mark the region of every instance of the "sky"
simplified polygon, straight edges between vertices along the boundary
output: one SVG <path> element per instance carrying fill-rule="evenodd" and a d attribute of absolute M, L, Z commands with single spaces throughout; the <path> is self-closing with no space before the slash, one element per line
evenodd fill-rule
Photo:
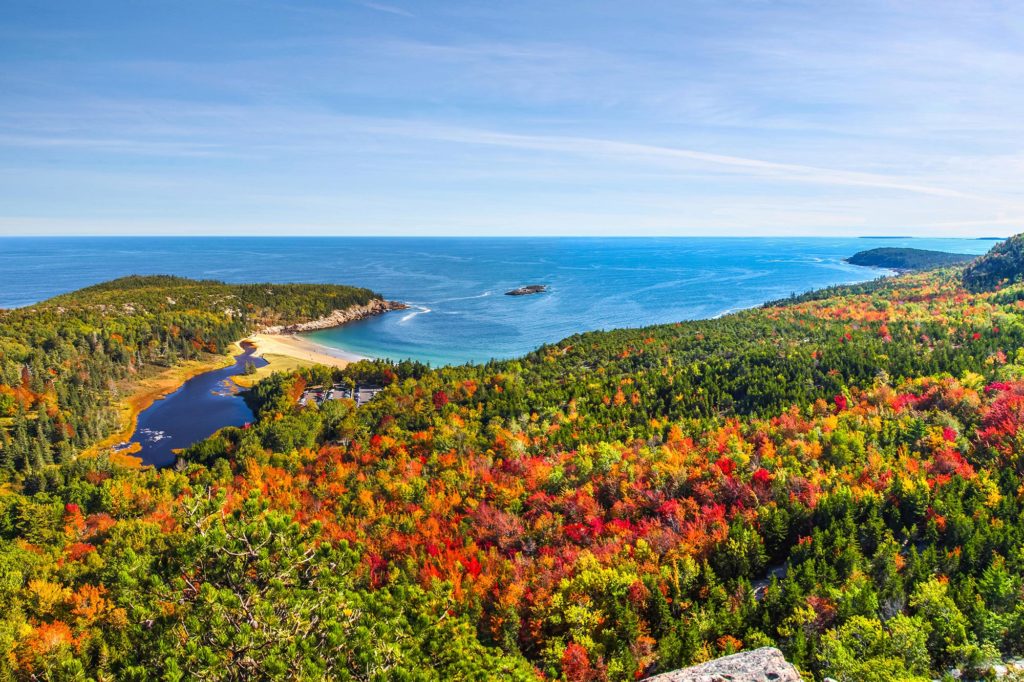
<path fill-rule="evenodd" d="M 209 235 L 825 235 L 1006 236 L 1024 227 L 1024 3 L 975 1 L 561 0 L 341 0 L 318 2 L 295 0 L 4 0 L 0 20 L 0 235 L 156 234 Z"/>

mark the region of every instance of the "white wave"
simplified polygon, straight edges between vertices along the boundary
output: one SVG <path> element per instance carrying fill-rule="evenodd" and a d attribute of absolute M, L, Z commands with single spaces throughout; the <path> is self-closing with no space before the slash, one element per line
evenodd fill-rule
<path fill-rule="evenodd" d="M 405 315 L 399 320 L 399 324 L 403 324 L 415 317 L 415 316 L 432 312 L 431 309 L 424 306 L 416 306 L 416 309 L 410 312 Z"/>
<path fill-rule="evenodd" d="M 467 262 L 472 260 L 472 258 L 447 254 L 443 254 L 424 252 L 418 252 L 414 255 L 417 255 L 428 258 L 439 259 L 461 262 Z"/>
<path fill-rule="evenodd" d="M 438 300 L 433 303 L 441 303 L 454 301 L 467 300 L 477 299 L 486 297 L 490 296 L 492 292 L 488 290 L 480 294 L 470 296 L 447 298 Z"/>
<path fill-rule="evenodd" d="M 739 312 L 756 308 L 761 304 L 753 303 L 755 304 L 750 304 L 737 306 L 728 308 L 712 316 L 712 319 L 717 319 Z"/>
<path fill-rule="evenodd" d="M 146 428 L 144 428 L 139 431 L 139 435 L 145 436 L 145 440 L 148 442 L 158 442 L 166 438 L 170 438 L 165 431 Z"/>

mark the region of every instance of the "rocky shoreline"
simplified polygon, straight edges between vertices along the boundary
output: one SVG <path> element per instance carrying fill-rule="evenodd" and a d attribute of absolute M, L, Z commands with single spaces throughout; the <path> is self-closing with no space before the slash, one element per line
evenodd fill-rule
<path fill-rule="evenodd" d="M 394 310 L 400 310 L 408 308 L 406 304 L 396 301 L 390 301 L 382 299 L 373 299 L 365 305 L 358 305 L 343 309 L 333 310 L 329 315 L 311 321 L 286 325 L 279 325 L 262 328 L 259 333 L 267 335 L 280 335 L 327 329 L 340 326 L 350 322 L 370 317 Z"/>

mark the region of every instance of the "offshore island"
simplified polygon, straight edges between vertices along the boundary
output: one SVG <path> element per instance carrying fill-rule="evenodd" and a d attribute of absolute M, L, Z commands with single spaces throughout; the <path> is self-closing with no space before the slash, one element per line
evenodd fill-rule
<path fill-rule="evenodd" d="M 528 285 L 511 290 L 505 292 L 505 295 L 512 296 L 523 296 L 543 293 L 547 291 L 547 285 L 533 284 L 535 285 Z"/>

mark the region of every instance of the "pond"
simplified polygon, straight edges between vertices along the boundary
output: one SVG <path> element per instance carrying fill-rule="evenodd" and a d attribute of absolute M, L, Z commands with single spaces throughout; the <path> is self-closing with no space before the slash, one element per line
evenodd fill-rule
<path fill-rule="evenodd" d="M 176 461 L 175 450 L 184 448 L 209 436 L 225 426 L 241 426 L 253 420 L 253 414 L 241 394 L 241 390 L 230 378 L 244 373 L 246 364 L 251 363 L 257 367 L 265 365 L 266 361 L 253 355 L 256 347 L 246 346 L 243 353 L 235 356 L 233 365 L 201 374 L 190 379 L 172 393 L 156 401 L 139 415 L 136 428 L 129 442 L 140 444 L 141 450 L 135 454 L 142 458 L 144 464 L 159 467 L 169 466 Z"/>

